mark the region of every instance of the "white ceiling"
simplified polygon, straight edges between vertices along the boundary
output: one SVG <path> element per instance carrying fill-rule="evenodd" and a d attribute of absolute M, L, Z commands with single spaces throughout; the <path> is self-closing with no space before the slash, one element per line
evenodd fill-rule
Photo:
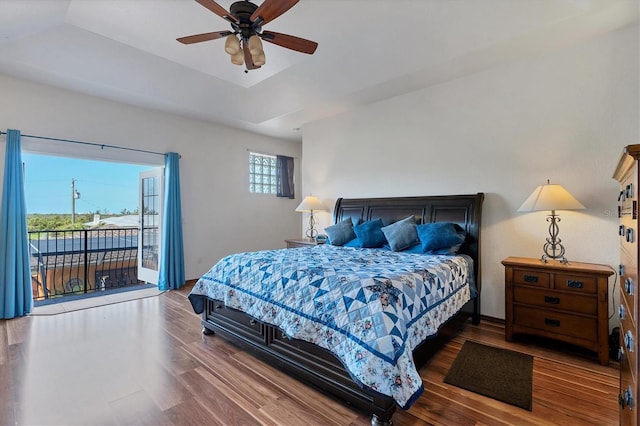
<path fill-rule="evenodd" d="M 302 54 L 268 43 L 263 44 L 268 62 L 262 68 L 245 73 L 243 68 L 231 64 L 221 39 L 186 46 L 175 40 L 181 36 L 230 29 L 228 22 L 192 0 L 1 0 L 0 5 L 0 73 L 110 99 L 228 125 L 268 135 L 300 141 L 303 124 L 374 102 L 447 81 L 503 63 L 545 53 L 638 21 L 638 0 L 302 0 L 286 13 L 266 25 L 265 29 L 293 35 L 319 42 L 315 55 Z M 218 4 L 228 10 L 232 0 L 217 0 Z"/>

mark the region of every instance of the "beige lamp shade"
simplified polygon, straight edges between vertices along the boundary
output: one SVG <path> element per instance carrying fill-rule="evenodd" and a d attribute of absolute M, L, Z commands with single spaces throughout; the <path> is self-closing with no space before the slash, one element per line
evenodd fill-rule
<path fill-rule="evenodd" d="M 538 211 L 573 210 L 580 210 L 586 208 L 565 189 L 561 185 L 548 183 L 537 187 L 533 192 L 520 207 L 517 211 L 522 212 Z"/>
<path fill-rule="evenodd" d="M 232 35 L 227 36 L 225 42 L 225 52 L 230 55 L 232 56 L 236 54 L 241 50 L 240 45 L 240 43 L 238 39 L 235 35 L 231 34 Z"/>
<path fill-rule="evenodd" d="M 263 53 L 263 48 L 260 37 L 256 35 L 252 35 L 248 40 L 248 47 L 251 55 L 253 56 L 257 56 Z"/>
<path fill-rule="evenodd" d="M 318 198 L 314 196 L 306 196 L 294 211 L 299 212 L 305 212 L 320 211 L 324 211 L 326 208 Z"/>
<path fill-rule="evenodd" d="M 252 56 L 252 59 L 254 66 L 261 66 L 265 64 L 266 62 L 266 60 L 264 52 L 256 56 Z"/>
<path fill-rule="evenodd" d="M 244 55 L 242 51 L 240 49 L 237 53 L 230 56 L 231 60 L 231 62 L 235 65 L 243 65 L 244 63 Z"/>

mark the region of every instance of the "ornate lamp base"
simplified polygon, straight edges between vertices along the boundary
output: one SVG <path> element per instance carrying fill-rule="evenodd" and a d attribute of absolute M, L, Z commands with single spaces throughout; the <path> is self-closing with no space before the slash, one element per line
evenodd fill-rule
<path fill-rule="evenodd" d="M 313 227 L 315 227 L 315 219 L 313 213 L 311 210 L 310 214 L 309 223 L 309 227 L 306 231 L 306 237 L 312 240 L 315 240 L 318 235 L 318 234 L 317 230 Z"/>
<path fill-rule="evenodd" d="M 558 236 L 559 232 L 558 222 L 560 222 L 560 219 L 553 210 L 551 214 L 547 217 L 547 221 L 550 223 L 549 230 L 550 237 L 546 238 L 546 242 L 543 247 L 544 254 L 542 255 L 541 260 L 546 263 L 550 257 L 550 259 L 557 259 L 562 263 L 568 263 L 568 259 L 564 256 L 565 250 L 564 246 L 561 244 L 561 240 Z"/>

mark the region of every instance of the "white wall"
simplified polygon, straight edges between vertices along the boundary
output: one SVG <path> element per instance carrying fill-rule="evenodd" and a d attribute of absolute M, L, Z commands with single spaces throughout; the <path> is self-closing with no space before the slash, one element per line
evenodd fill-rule
<path fill-rule="evenodd" d="M 312 192 L 331 206 L 337 197 L 434 195 L 485 192 L 482 227 L 482 314 L 504 319 L 504 270 L 500 262 L 507 256 L 540 257 L 547 232 L 546 212 L 522 213 L 515 212 L 537 185 L 545 183 L 547 179 L 562 185 L 588 208 L 580 212 L 561 212 L 560 235 L 570 260 L 618 265 L 618 247 L 616 207 L 617 184 L 611 177 L 624 145 L 639 143 L 638 70 L 638 29 L 637 25 L 545 56 L 504 65 L 420 91 L 383 101 L 340 116 L 306 125 L 303 130 L 303 186 L 305 193 Z M 327 213 L 320 217 L 321 228 L 331 223 L 331 215 Z"/>
<path fill-rule="evenodd" d="M 0 90 L 3 100 L 0 104 L 0 129 L 15 128 L 26 134 L 84 141 L 162 152 L 174 151 L 181 154 L 180 166 L 186 279 L 196 279 L 222 257 L 234 252 L 285 247 L 284 239 L 300 235 L 302 216 L 294 211 L 301 199 L 300 170 L 301 144 L 263 136 L 223 126 L 133 107 L 46 86 L 0 76 Z M 248 193 L 248 149 L 268 153 L 288 155 L 296 158 L 296 200 Z M 109 156 L 131 161 L 153 162 L 153 156 L 140 156 L 128 151 L 110 151 L 106 153 L 97 148 L 86 148 L 71 144 L 61 144 L 53 149 L 71 156 Z M 23 137 L 23 143 L 41 151 L 46 149 L 45 145 Z M 0 163 L 4 166 L 5 136 L 0 138 Z"/>

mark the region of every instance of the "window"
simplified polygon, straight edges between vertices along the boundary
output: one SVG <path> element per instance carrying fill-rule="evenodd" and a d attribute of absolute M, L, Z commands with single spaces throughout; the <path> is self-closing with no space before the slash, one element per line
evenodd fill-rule
<path fill-rule="evenodd" d="M 251 193 L 276 194 L 277 190 L 276 163 L 276 156 L 249 152 L 249 190 Z"/>

